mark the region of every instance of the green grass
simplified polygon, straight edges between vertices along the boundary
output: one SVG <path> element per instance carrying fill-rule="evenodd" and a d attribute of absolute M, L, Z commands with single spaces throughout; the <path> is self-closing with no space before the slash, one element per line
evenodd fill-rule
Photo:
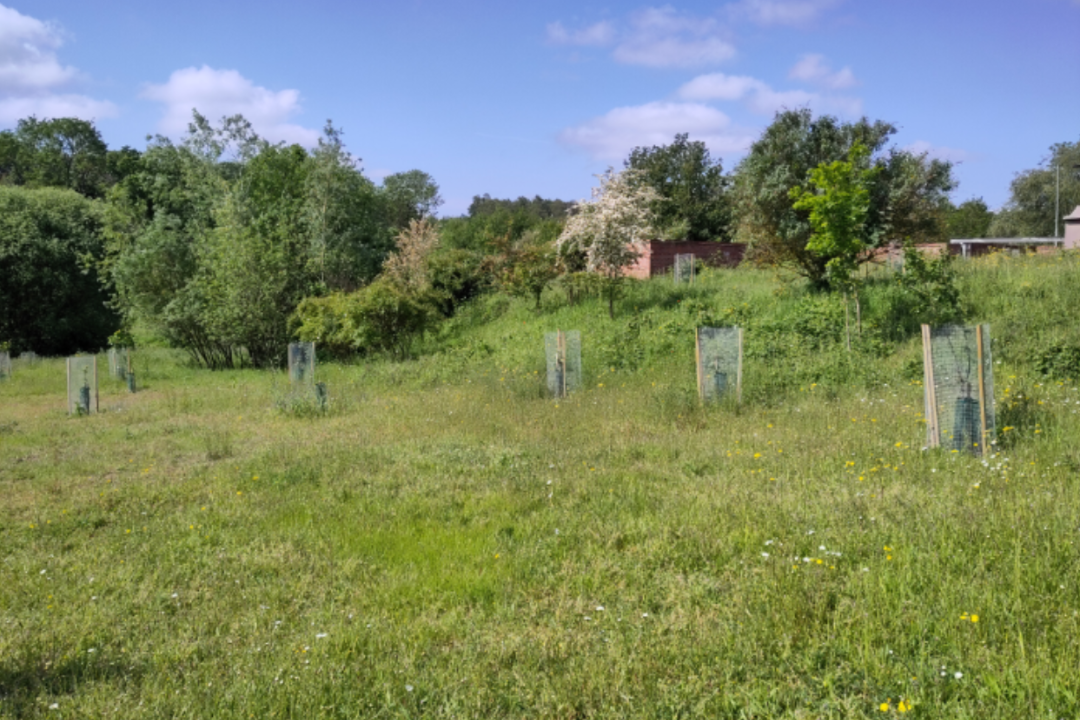
<path fill-rule="evenodd" d="M 1054 306 L 1080 292 L 1072 258 L 975 262 L 960 272 L 970 319 L 994 323 L 998 403 L 1004 431 L 995 454 L 984 459 L 923 448 L 922 391 L 910 363 L 922 357 L 915 339 L 874 346 L 871 310 L 863 343 L 849 356 L 825 321 L 836 309 L 753 271 L 713 273 L 692 289 L 655 281 L 632 288 L 612 322 L 598 300 L 566 308 L 552 294 L 543 311 L 498 297 L 483 300 L 428 342 L 418 361 L 319 365 L 333 402 L 327 414 L 278 410 L 288 390 L 282 373 L 197 371 L 169 350 L 146 350 L 135 361 L 142 391 L 135 395 L 101 375 L 101 415 L 67 418 L 62 360 L 21 367 L 0 388 L 0 711 L 4 717 L 336 717 L 597 717 L 844 718 L 904 716 L 959 718 L 1080 717 L 1075 668 L 1080 667 L 1079 505 L 1080 393 L 1072 379 L 1042 377 L 1033 367 L 1044 344 L 1078 337 Z M 693 393 L 692 328 L 699 319 L 737 316 L 747 329 L 746 403 L 740 408 L 698 408 Z M 560 403 L 542 398 L 542 334 L 557 327 L 583 330 L 587 389 Z M 1044 290 L 1020 304 L 999 299 L 1029 283 Z"/>

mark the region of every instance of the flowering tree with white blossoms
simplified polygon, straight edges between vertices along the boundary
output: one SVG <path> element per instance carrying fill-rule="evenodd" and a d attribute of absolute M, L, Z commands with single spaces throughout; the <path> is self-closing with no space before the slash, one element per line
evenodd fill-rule
<path fill-rule="evenodd" d="M 639 181 L 635 170 L 626 170 L 617 173 L 611 168 L 598 177 L 600 185 L 592 189 L 592 199 L 580 201 L 576 206 L 557 242 L 560 253 L 576 249 L 585 255 L 588 271 L 597 273 L 602 277 L 609 308 L 609 317 L 614 317 L 614 300 L 624 279 L 623 270 L 641 254 L 644 248 L 644 242 L 655 235 L 652 205 L 659 197 L 653 188 Z"/>

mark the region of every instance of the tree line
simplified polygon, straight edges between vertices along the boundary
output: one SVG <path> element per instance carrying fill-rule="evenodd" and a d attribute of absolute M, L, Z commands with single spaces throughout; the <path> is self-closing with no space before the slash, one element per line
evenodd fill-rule
<path fill-rule="evenodd" d="M 607 292 L 611 312 L 621 282 L 627 238 L 746 242 L 756 262 L 786 266 L 821 288 L 842 288 L 853 267 L 887 242 L 936 242 L 952 237 L 1050 235 L 1053 228 L 1053 183 L 1060 165 L 1062 213 L 1080 202 L 1080 143 L 1059 143 L 1041 167 L 1017 175 L 1008 204 L 995 215 L 979 197 L 954 206 L 948 197 L 956 186 L 950 163 L 889 145 L 896 126 L 866 119 L 850 123 L 798 110 L 780 112 L 740 163 L 727 173 L 704 144 L 680 133 L 669 145 L 634 148 L 619 171 L 604 175 L 592 201 L 475 196 L 464 217 L 434 218 L 442 202 L 436 182 L 420 169 L 388 176 L 378 185 L 365 176 L 338 129 L 328 122 L 315 149 L 266 142 L 238 115 L 214 124 L 196 112 L 184 138 L 149 137 L 146 149 L 109 149 L 92 123 L 70 118 L 21 120 L 14 129 L 0 132 L 0 342 L 11 350 L 55 354 L 101 348 L 112 333 L 140 325 L 210 368 L 277 365 L 290 338 L 316 340 L 331 352 L 389 351 L 406 356 L 414 339 L 481 293 L 498 290 L 540 301 L 546 288 L 558 281 L 569 301 L 594 292 Z"/>

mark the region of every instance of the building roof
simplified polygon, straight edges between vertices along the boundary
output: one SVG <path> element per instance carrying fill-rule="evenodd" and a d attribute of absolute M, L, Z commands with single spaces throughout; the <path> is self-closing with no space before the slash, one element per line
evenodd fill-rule
<path fill-rule="evenodd" d="M 1063 219 L 1067 221 L 1072 220 L 1080 220 L 1080 205 L 1078 205 L 1072 212 L 1070 215 L 1064 217 Z"/>
<path fill-rule="evenodd" d="M 1063 242 L 1061 238 L 1043 237 L 1027 237 L 1023 238 L 982 238 L 960 239 L 951 239 L 949 244 L 960 245 L 966 244 L 979 245 L 1057 245 Z"/>

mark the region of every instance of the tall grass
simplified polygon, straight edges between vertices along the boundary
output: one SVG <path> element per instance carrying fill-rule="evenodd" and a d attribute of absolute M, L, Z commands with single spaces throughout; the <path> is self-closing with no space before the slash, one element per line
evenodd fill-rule
<path fill-rule="evenodd" d="M 875 287 L 868 290 L 863 342 L 850 356 L 836 334 L 833 302 L 780 286 L 764 272 L 716 272 L 691 288 L 654 281 L 631 289 L 613 322 L 597 300 L 566 308 L 551 297 L 542 313 L 501 297 L 483 300 L 429 343 L 421 360 L 319 366 L 332 402 L 325 414 L 281 413 L 276 400 L 287 390 L 284 373 L 197 371 L 168 350 L 145 350 L 136 361 L 143 393 L 102 377 L 101 415 L 67 418 L 62 361 L 46 360 L 0 386 L 0 714 L 10 717 L 892 717 L 1006 718 L 1079 716 L 1075 667 L 1080 667 L 1077 527 L 1080 393 L 1073 381 L 1040 375 L 1034 356 L 1045 340 L 1073 332 L 1048 304 L 1071 299 L 1075 266 L 1067 259 L 978 261 L 960 270 L 969 318 L 990 321 L 1002 350 L 996 367 L 999 406 L 1024 405 L 1031 421 L 1012 424 L 986 459 L 925 449 L 921 388 L 907 366 L 920 355 L 913 339 L 870 345 Z M 700 408 L 693 394 L 692 327 L 703 318 L 719 323 L 733 317 L 749 329 L 743 407 Z M 557 402 L 541 397 L 544 330 L 582 329 L 588 380 L 585 391 Z M 998 299 L 1029 281 L 1055 285 L 1020 308 Z"/>

